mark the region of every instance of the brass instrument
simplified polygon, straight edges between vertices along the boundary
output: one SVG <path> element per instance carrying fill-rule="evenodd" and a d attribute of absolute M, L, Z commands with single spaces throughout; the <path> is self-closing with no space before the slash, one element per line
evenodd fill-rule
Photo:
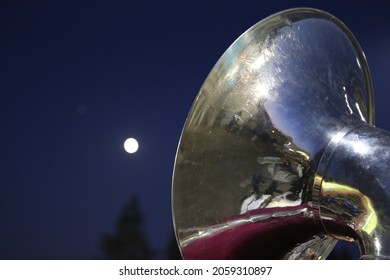
<path fill-rule="evenodd" d="M 192 106 L 184 127 L 177 152 L 173 180 L 173 214 L 176 236 L 184 259 L 325 259 L 339 239 L 357 243 L 363 259 L 382 259 L 390 257 L 390 133 L 374 126 L 374 102 L 371 78 L 364 54 L 354 36 L 342 22 L 326 12 L 308 8 L 285 10 L 260 21 L 240 36 L 219 59 L 202 86 Z"/>

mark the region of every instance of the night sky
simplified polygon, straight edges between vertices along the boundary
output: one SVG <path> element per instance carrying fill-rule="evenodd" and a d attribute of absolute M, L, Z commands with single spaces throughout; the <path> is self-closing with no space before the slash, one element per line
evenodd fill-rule
<path fill-rule="evenodd" d="M 390 56 L 390 5 L 382 1 L 246 1 L 117 1 L 37 1 L 1 0 L 0 5 L 0 149 L 0 259 L 91 259 L 100 255 L 99 243 L 101 234 L 112 233 L 121 210 L 131 197 L 137 196 L 143 213 L 147 237 L 160 258 L 172 235 L 171 200 L 171 180 L 176 150 L 185 118 L 198 91 L 216 61 L 236 38 L 251 26 L 265 17 L 286 8 L 305 6 L 319 8 L 332 13 L 344 22 L 356 36 L 366 54 L 374 85 L 376 106 L 376 125 L 390 131 L 389 88 Z M 135 137 L 141 146 L 136 154 L 127 154 L 123 148 L 123 143 L 127 137 Z"/>

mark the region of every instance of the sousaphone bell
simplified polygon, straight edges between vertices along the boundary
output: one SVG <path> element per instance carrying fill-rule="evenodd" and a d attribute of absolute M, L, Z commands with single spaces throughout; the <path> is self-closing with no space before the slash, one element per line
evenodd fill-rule
<path fill-rule="evenodd" d="M 285 10 L 260 21 L 240 36 L 219 59 L 202 86 L 191 108 L 182 133 L 175 162 L 172 191 L 175 232 L 184 259 L 325 259 L 339 239 L 354 242 L 358 245 L 362 259 L 381 259 L 390 257 L 390 133 L 374 126 L 374 104 L 372 84 L 365 56 L 354 36 L 342 22 L 324 11 L 306 8 Z"/>

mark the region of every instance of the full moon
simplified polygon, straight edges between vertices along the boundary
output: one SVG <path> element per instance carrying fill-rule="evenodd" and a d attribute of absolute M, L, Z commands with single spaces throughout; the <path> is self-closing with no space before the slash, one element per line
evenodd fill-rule
<path fill-rule="evenodd" d="M 128 138 L 124 143 L 124 148 L 128 153 L 132 154 L 138 151 L 139 145 L 136 139 L 132 138 Z"/>

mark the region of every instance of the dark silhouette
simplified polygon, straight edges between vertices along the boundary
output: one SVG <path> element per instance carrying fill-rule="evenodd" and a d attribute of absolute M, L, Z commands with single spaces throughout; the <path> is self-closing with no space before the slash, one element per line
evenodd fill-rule
<path fill-rule="evenodd" d="M 103 258 L 108 259 L 119 260 L 152 259 L 153 255 L 153 252 L 147 240 L 143 227 L 143 216 L 139 208 L 138 199 L 133 196 L 125 206 L 118 220 L 115 235 L 110 235 L 104 234 L 101 240 L 101 244 L 104 255 Z"/>

